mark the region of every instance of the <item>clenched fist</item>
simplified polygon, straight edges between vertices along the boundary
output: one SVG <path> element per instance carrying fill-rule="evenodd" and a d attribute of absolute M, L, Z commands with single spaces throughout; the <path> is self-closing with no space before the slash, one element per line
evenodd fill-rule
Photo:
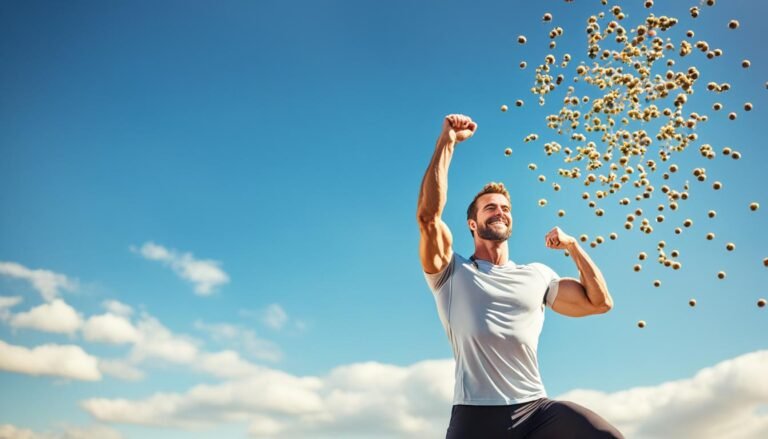
<path fill-rule="evenodd" d="M 442 130 L 442 136 L 445 136 L 453 142 L 459 143 L 471 137 L 477 129 L 477 125 L 470 117 L 459 114 L 452 114 L 445 117 Z"/>
<path fill-rule="evenodd" d="M 557 249 L 559 250 L 566 249 L 572 245 L 577 244 L 577 240 L 564 232 L 558 227 L 554 227 L 553 229 L 549 231 L 545 237 L 545 244 L 547 248 Z"/>

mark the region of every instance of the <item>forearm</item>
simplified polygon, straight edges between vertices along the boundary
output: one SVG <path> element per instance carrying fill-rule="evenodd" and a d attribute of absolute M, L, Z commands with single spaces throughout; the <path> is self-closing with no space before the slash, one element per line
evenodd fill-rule
<path fill-rule="evenodd" d="M 434 153 L 422 181 L 418 202 L 417 215 L 420 220 L 428 220 L 436 217 L 440 217 L 447 201 L 448 171 L 456 143 L 448 138 L 448 136 L 441 135 L 438 139 L 436 144 Z"/>
<path fill-rule="evenodd" d="M 568 252 L 576 264 L 580 275 L 580 280 L 586 291 L 589 301 L 596 306 L 606 305 L 612 308 L 613 302 L 608 290 L 604 277 L 599 269 L 586 252 L 577 241 L 567 247 Z"/>

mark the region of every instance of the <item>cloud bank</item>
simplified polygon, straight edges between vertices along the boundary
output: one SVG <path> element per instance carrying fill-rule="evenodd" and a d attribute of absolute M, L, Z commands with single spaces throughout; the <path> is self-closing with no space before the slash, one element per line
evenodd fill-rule
<path fill-rule="evenodd" d="M 255 438 L 408 438 L 443 437 L 449 417 L 453 382 L 453 360 L 422 361 L 406 367 L 370 362 L 340 366 L 323 377 L 299 377 L 271 369 L 253 366 L 242 370 L 242 377 L 218 384 L 196 386 L 183 393 L 159 393 L 140 400 L 94 398 L 83 401 L 82 407 L 98 421 L 191 429 L 210 428 L 230 421 L 247 421 L 249 434 Z M 768 436 L 768 380 L 764 379 L 768 351 L 758 351 L 732 359 L 702 370 L 691 378 L 609 393 L 578 389 L 555 397 L 585 405 L 613 423 L 628 437 L 643 439 L 694 437 L 704 439 L 723 438 L 756 439 Z"/>

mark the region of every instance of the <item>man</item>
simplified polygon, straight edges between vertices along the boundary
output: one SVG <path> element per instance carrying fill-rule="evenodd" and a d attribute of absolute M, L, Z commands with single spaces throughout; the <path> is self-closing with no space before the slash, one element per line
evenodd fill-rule
<path fill-rule="evenodd" d="M 559 278 L 553 270 L 539 262 L 521 266 L 509 260 L 508 239 L 512 230 L 511 204 L 508 193 L 502 184 L 490 183 L 475 197 L 468 209 L 467 222 L 474 239 L 475 252 L 468 260 L 452 251 L 452 234 L 440 217 L 446 204 L 448 170 L 456 145 L 470 138 L 478 127 L 468 116 L 454 114 L 446 116 L 433 156 L 423 179 L 418 204 L 418 219 L 420 230 L 420 258 L 427 281 L 434 294 L 440 318 L 451 342 L 456 362 L 453 407 L 446 439 L 486 439 L 505 438 L 556 439 L 623 438 L 622 434 L 597 414 L 574 403 L 548 399 L 538 371 L 537 347 L 547 305 L 560 314 L 576 317 L 604 313 L 610 310 L 613 303 L 602 274 L 576 240 L 555 226 L 545 237 L 547 248 L 569 251 L 578 268 L 581 279 Z"/>

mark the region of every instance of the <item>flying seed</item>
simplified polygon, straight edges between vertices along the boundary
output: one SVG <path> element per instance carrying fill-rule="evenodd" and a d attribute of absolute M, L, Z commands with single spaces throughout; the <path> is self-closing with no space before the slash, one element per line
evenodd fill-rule
<path fill-rule="evenodd" d="M 726 245 L 726 249 L 729 251 L 733 251 L 735 248 L 735 244 L 731 243 L 727 243 Z"/>
<path fill-rule="evenodd" d="M 757 211 L 759 208 L 759 204 L 756 202 L 751 202 L 749 206 L 750 210 L 755 211 Z"/>
<path fill-rule="evenodd" d="M 721 271 L 717 273 L 717 275 L 718 279 L 722 279 L 721 280 L 726 278 L 726 273 L 723 271 Z"/>
<path fill-rule="evenodd" d="M 638 320 L 637 326 L 640 328 L 645 328 L 646 324 L 646 322 L 642 320 L 640 320 L 639 322 Z"/>
<path fill-rule="evenodd" d="M 500 108 L 502 112 L 506 112 L 508 109 L 507 105 L 501 105 L 501 107 Z"/>
<path fill-rule="evenodd" d="M 520 35 L 517 40 L 519 44 L 525 44 L 527 41 L 526 37 L 522 35 Z"/>
<path fill-rule="evenodd" d="M 506 148 L 504 152 L 505 155 L 507 156 L 511 156 L 513 151 L 512 150 L 511 148 Z"/>
<path fill-rule="evenodd" d="M 767 303 L 766 299 L 760 298 L 762 299 L 758 299 L 757 304 L 758 307 L 761 308 L 765 307 Z"/>
<path fill-rule="evenodd" d="M 661 286 L 661 281 L 659 280 L 655 280 L 653 283 L 654 287 L 658 287 L 657 288 Z"/>
<path fill-rule="evenodd" d="M 711 232 L 709 233 L 707 233 L 706 238 L 708 240 L 713 240 L 715 238 L 715 234 Z"/>
<path fill-rule="evenodd" d="M 738 20 L 731 20 L 730 22 L 729 20 L 728 27 L 730 29 L 736 29 L 738 28 L 740 23 L 739 22 Z"/>

